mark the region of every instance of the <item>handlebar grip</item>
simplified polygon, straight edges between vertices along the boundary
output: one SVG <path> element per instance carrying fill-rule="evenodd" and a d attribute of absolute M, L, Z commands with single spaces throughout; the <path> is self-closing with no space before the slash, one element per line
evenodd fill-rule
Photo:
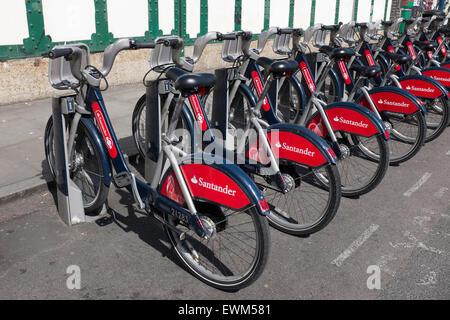
<path fill-rule="evenodd" d="M 360 27 L 367 28 L 368 27 L 368 23 L 356 23 L 355 25 L 356 27 Z"/>
<path fill-rule="evenodd" d="M 338 30 L 340 28 L 341 24 L 337 24 L 335 25 L 322 25 L 321 29 L 324 30 L 330 31 L 334 30 Z"/>
<path fill-rule="evenodd" d="M 218 32 L 217 35 L 217 39 L 218 41 L 231 40 L 235 40 L 237 38 L 237 34 L 234 32 L 226 34 L 223 34 Z"/>
<path fill-rule="evenodd" d="M 293 30 L 292 28 L 279 28 L 278 30 L 278 34 L 292 34 Z"/>
<path fill-rule="evenodd" d="M 72 54 L 73 53 L 73 49 L 71 48 L 55 48 L 46 53 L 45 53 L 41 56 L 47 57 L 51 59 L 55 59 L 63 56 L 67 56 Z"/>
<path fill-rule="evenodd" d="M 395 22 L 391 21 L 383 21 L 380 23 L 384 26 L 390 26 Z"/>
<path fill-rule="evenodd" d="M 155 48 L 155 44 L 156 45 L 154 41 L 137 41 L 130 47 L 133 49 L 142 49 L 146 48 L 151 49 Z"/>

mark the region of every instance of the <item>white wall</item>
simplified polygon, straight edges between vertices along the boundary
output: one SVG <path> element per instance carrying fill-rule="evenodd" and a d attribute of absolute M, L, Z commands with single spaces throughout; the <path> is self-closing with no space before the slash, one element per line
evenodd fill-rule
<path fill-rule="evenodd" d="M 230 32 L 234 30 L 234 21 L 235 3 L 234 1 L 216 0 L 208 0 L 208 31 L 218 31 L 223 33 Z"/>
<path fill-rule="evenodd" d="M 290 1 L 288 0 L 277 0 L 274 2 L 271 1 L 270 9 L 270 13 L 269 26 L 276 26 L 284 28 L 284 27 L 288 27 L 289 19 L 289 9 Z"/>
<path fill-rule="evenodd" d="M 174 28 L 174 1 L 167 0 L 165 1 L 160 1 L 159 0 L 158 5 L 159 29 L 163 31 L 163 34 L 167 35 L 171 33 Z"/>
<path fill-rule="evenodd" d="M 26 12 L 25 1 L 9 0 L 2 0 L 2 10 L 0 10 L 0 45 L 4 45 L 23 44 L 23 39 L 29 37 L 27 22 Z"/>
<path fill-rule="evenodd" d="M 316 0 L 315 17 L 315 23 L 320 23 L 328 25 L 333 24 L 334 24 L 335 18 L 336 5 L 336 1 L 324 0 Z"/>
<path fill-rule="evenodd" d="M 65 41 L 86 40 L 91 38 L 92 33 L 95 33 L 95 11 L 94 2 L 90 0 L 42 0 L 42 4 L 44 20 L 44 26 L 46 34 L 51 36 L 52 41 L 56 42 Z"/>
<path fill-rule="evenodd" d="M 382 19 L 384 19 L 385 4 L 385 0 L 376 0 L 374 1 L 373 12 L 372 21 L 376 21 Z"/>
<path fill-rule="evenodd" d="M 42 0 L 45 30 L 46 34 L 50 35 L 53 41 L 65 41 L 88 40 L 95 31 L 95 11 L 94 0 Z M 107 0 L 109 30 L 116 37 L 143 36 L 148 28 L 148 0 Z M 25 4 L 24 0 L 2 0 L 2 9 L 0 13 L 0 45 L 22 44 L 24 38 L 29 38 Z M 234 30 L 234 22 L 235 0 L 208 0 L 208 30 L 213 31 L 229 32 Z M 256 33 L 260 33 L 264 27 L 264 0 L 242 0 L 241 21 L 241 28 Z M 200 6 L 201 0 L 186 0 L 186 32 L 192 38 L 196 38 L 200 31 Z M 174 28 L 174 0 L 162 0 L 158 2 L 159 27 L 166 35 L 171 34 Z M 269 26 L 276 26 L 287 27 L 289 20 L 289 0 L 272 0 L 270 7 L 270 17 Z M 315 23 L 334 24 L 336 0 L 316 0 L 315 17 Z M 311 6 L 312 0 L 295 0 L 293 26 L 305 28 L 310 26 Z M 340 0 L 339 21 L 346 23 L 352 19 L 354 7 L 354 0 Z M 359 0 L 357 18 L 359 22 L 369 21 L 371 0 Z M 374 0 L 373 20 L 384 19 L 385 0 Z M 387 20 L 389 18 L 392 0 L 389 0 Z"/>
<path fill-rule="evenodd" d="M 200 0 L 186 0 L 186 12 L 190 14 L 186 14 L 186 32 L 189 36 L 191 38 L 196 38 L 197 36 L 200 32 Z"/>
<path fill-rule="evenodd" d="M 358 4 L 357 17 L 357 22 L 369 22 L 370 20 L 370 16 L 371 0 L 359 0 Z"/>
<path fill-rule="evenodd" d="M 148 29 L 148 0 L 133 0 L 131 6 L 128 1 L 118 0 L 107 0 L 108 16 L 108 25 L 109 31 L 113 33 L 114 37 L 120 37 L 143 36 Z"/>
<path fill-rule="evenodd" d="M 340 0 L 339 17 L 339 22 L 347 23 L 351 21 L 353 19 L 354 5 L 354 0 Z"/>
<path fill-rule="evenodd" d="M 310 22 L 311 12 L 312 1 L 310 0 L 295 0 L 294 11 L 294 20 L 293 24 L 295 28 L 296 27 L 306 28 L 310 26 Z"/>

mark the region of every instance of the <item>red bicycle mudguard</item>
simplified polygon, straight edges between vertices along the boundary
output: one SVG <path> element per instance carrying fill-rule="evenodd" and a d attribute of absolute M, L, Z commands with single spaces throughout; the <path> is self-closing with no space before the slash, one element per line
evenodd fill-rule
<path fill-rule="evenodd" d="M 321 150 L 312 143 L 300 135 L 286 131 L 274 130 L 267 133 L 267 137 L 274 156 L 278 159 L 285 159 L 309 166 L 313 167 L 317 167 L 327 162 L 329 160 L 322 154 Z M 247 156 L 250 159 L 266 165 L 271 161 L 267 156 L 266 150 L 262 147 L 260 143 L 256 142 L 248 149 Z M 329 155 L 334 156 L 334 153 Z"/>
<path fill-rule="evenodd" d="M 445 68 L 450 69 L 450 61 L 448 61 L 441 63 L 440 66 Z"/>
<path fill-rule="evenodd" d="M 406 76 L 399 79 L 399 82 L 404 90 L 405 90 L 420 98 L 433 98 L 431 99 L 437 98 L 441 96 L 447 96 L 447 90 L 440 83 L 435 80 L 427 78 L 423 79 L 423 76 L 414 75 L 412 76 Z"/>
<path fill-rule="evenodd" d="M 433 68 L 429 68 L 422 70 L 422 75 L 430 77 L 435 80 L 436 80 L 442 84 L 446 88 L 450 87 L 450 72 L 447 68 L 437 67 L 431 67 Z"/>
<path fill-rule="evenodd" d="M 369 94 L 378 111 L 389 111 L 406 114 L 411 114 L 421 109 L 422 103 L 415 96 L 404 90 L 394 87 L 380 87 L 370 90 Z M 371 110 L 370 104 L 364 96 L 362 96 L 355 102 Z"/>
<path fill-rule="evenodd" d="M 239 210 L 250 204 L 250 200 L 241 188 L 229 177 L 224 173 L 211 166 L 200 164 L 185 164 L 180 166 L 181 171 L 189 188 L 191 195 L 194 199 L 199 199 L 208 200 L 225 206 L 231 208 Z M 171 172 L 166 178 L 161 189 L 161 194 L 166 197 L 180 204 L 185 202 L 184 198 L 174 172 Z"/>
<path fill-rule="evenodd" d="M 375 135 L 379 132 L 383 132 L 385 135 L 385 139 L 389 137 L 382 124 L 371 112 L 364 108 L 353 103 L 340 102 L 326 106 L 324 109 L 330 122 L 333 131 L 343 131 L 367 137 Z M 307 128 L 322 137 L 326 137 L 328 135 L 328 131 L 319 112 L 317 113 L 307 125 Z"/>

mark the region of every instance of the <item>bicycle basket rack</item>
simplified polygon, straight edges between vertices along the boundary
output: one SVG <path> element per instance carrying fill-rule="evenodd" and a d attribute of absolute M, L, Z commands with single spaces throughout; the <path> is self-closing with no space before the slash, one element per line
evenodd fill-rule
<path fill-rule="evenodd" d="M 321 24 L 319 23 L 306 29 L 304 37 L 306 43 L 309 43 L 312 39 L 312 45 L 316 47 L 320 47 L 326 45 L 326 41 L 327 31 L 325 30 L 321 30 Z"/>
<path fill-rule="evenodd" d="M 63 57 L 60 57 L 55 59 L 50 59 L 49 64 L 49 69 L 48 74 L 49 80 L 53 88 L 60 90 L 63 90 L 75 88 L 80 85 L 79 80 L 74 77 L 71 71 L 70 66 L 70 62 Z M 55 46 L 54 49 L 76 47 L 82 49 L 81 65 L 81 69 L 83 69 L 90 64 L 90 51 L 88 46 L 82 43 L 76 43 L 78 44 L 63 45 Z"/>
<path fill-rule="evenodd" d="M 165 46 L 162 41 L 162 39 L 168 40 L 169 39 L 176 39 L 180 37 L 174 36 L 165 36 L 163 37 L 159 37 L 155 39 L 155 43 L 156 43 L 155 47 L 151 52 L 150 63 L 150 67 L 156 72 L 163 72 L 165 66 L 174 64 L 172 57 L 172 50 L 173 50 L 171 46 Z"/>
<path fill-rule="evenodd" d="M 355 21 L 351 21 L 351 22 L 342 25 L 339 30 L 339 35 L 343 40 L 349 44 L 353 44 L 356 42 L 355 37 L 355 31 L 354 29 L 355 25 Z"/>
<path fill-rule="evenodd" d="M 398 18 L 388 29 L 387 33 L 389 38 L 397 38 L 399 35 L 399 29 L 400 25 L 403 21 L 405 19 L 401 18 Z"/>
<path fill-rule="evenodd" d="M 284 55 L 288 55 L 292 52 L 292 48 L 290 46 L 291 34 L 279 34 L 277 33 L 272 46 L 273 51 L 277 54 Z"/>
<path fill-rule="evenodd" d="M 378 36 L 378 34 L 381 24 L 381 20 L 376 20 L 378 21 L 370 22 L 368 25 L 368 29 L 367 34 L 371 39 L 376 40 Z"/>
<path fill-rule="evenodd" d="M 222 58 L 224 61 L 232 63 L 233 62 L 243 55 L 242 48 L 242 38 L 243 37 L 239 36 L 235 38 L 237 39 L 231 40 L 225 40 L 223 41 L 222 52 Z"/>

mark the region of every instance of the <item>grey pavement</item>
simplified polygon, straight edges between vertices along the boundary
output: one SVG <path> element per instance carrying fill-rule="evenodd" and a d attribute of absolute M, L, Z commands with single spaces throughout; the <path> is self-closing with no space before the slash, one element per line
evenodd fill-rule
<path fill-rule="evenodd" d="M 44 132 L 47 121 L 51 114 L 51 98 L 9 105 L 0 106 L 0 203 L 34 190 L 44 189 L 49 178 L 48 168 L 45 161 L 44 142 Z M 107 107 L 122 148 L 126 154 L 131 155 L 138 153 L 131 139 L 131 117 L 134 106 L 138 99 L 146 91 L 142 83 L 113 87 L 103 93 Z"/>
<path fill-rule="evenodd" d="M 134 208 L 132 198 L 128 193 L 111 187 L 108 202 L 115 215 L 105 226 L 89 223 L 68 227 L 58 218 L 53 191 L 45 189 L 0 205 L 0 299 L 216 299 L 220 300 L 243 299 L 450 299 L 450 129 L 440 137 L 425 146 L 417 156 L 398 167 L 391 167 L 382 183 L 372 192 L 358 199 L 343 199 L 335 219 L 323 230 L 307 238 L 289 236 L 271 228 L 271 249 L 268 263 L 261 277 L 249 287 L 234 293 L 226 293 L 207 286 L 189 274 L 179 263 L 160 226 Z M 73 265 L 79 266 L 81 273 L 81 289 L 67 289 L 68 275 L 67 268 Z M 373 265 L 380 270 L 380 289 L 369 289 L 367 284 Z M 138 163 L 132 168 L 142 172 L 142 165 Z"/>

